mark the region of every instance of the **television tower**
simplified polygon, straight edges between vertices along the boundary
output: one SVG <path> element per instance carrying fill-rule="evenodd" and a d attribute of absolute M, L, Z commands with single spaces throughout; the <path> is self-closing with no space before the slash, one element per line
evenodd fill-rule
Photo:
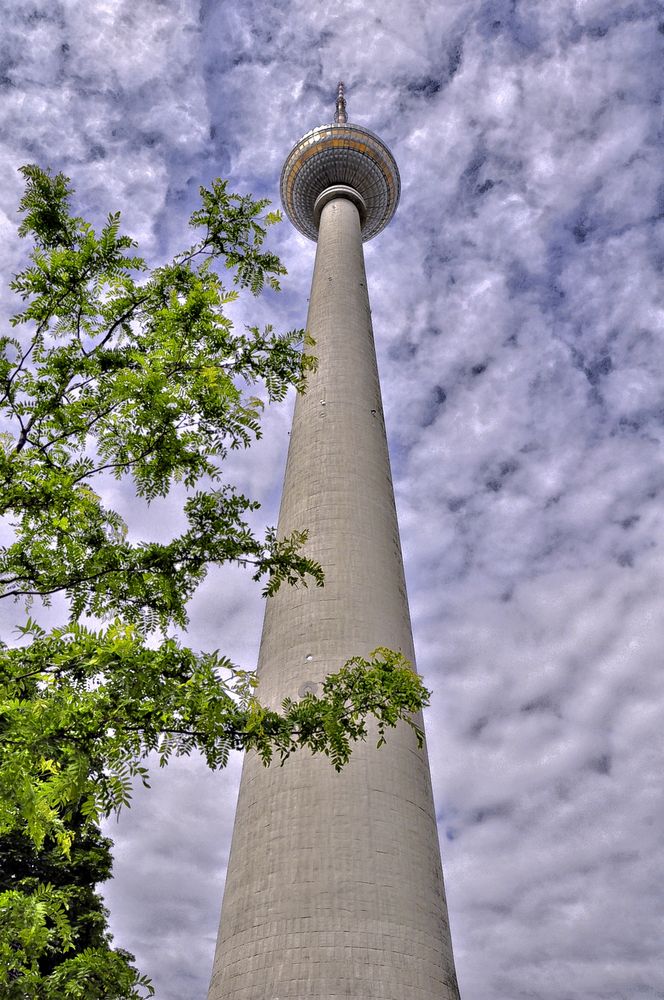
<path fill-rule="evenodd" d="M 448 921 L 428 760 L 410 727 L 404 724 L 388 734 L 386 746 L 378 750 L 371 739 L 355 745 L 350 762 L 337 774 L 327 759 L 300 750 L 283 765 L 264 766 L 254 754 L 246 754 L 242 775 L 209 1000 L 459 1000 Z M 281 176 L 281 197 L 288 217 L 298 230 L 318 244 L 306 327 L 314 339 L 319 366 L 296 401 L 279 520 L 280 537 L 305 527 L 310 532 L 305 551 L 325 569 L 324 589 L 283 587 L 267 603 L 258 666 L 259 698 L 271 707 L 320 689 L 321 681 L 355 655 L 366 656 L 379 644 L 400 651 L 415 664 L 361 242 L 378 234 L 391 220 L 400 196 L 400 180 L 395 160 L 385 144 L 368 129 L 348 122 L 343 84 L 339 84 L 334 121 L 306 133 L 288 155 Z"/>

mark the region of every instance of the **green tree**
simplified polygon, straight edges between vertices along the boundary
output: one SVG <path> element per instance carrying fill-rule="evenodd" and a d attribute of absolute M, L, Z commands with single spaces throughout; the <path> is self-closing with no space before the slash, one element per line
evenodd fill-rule
<path fill-rule="evenodd" d="M 145 757 L 154 752 L 162 765 L 172 756 L 199 751 L 212 768 L 224 767 L 231 749 L 255 749 L 266 763 L 304 747 L 327 754 L 337 769 L 347 761 L 353 741 L 367 737 L 366 716 L 375 716 L 379 736 L 402 719 L 417 729 L 411 717 L 426 703 L 427 693 L 407 663 L 389 650 L 377 650 L 371 660 L 354 659 L 325 681 L 322 696 L 284 702 L 281 713 L 266 710 L 255 700 L 255 679 L 217 652 L 196 654 L 177 638 L 187 623 L 187 604 L 211 565 L 234 563 L 247 566 L 269 596 L 282 584 L 323 586 L 323 569 L 302 553 L 306 530 L 281 539 L 269 528 L 261 539 L 251 530 L 247 517 L 260 506 L 223 480 L 224 460 L 230 449 L 246 448 L 260 435 L 263 403 L 282 400 L 291 386 L 301 392 L 314 361 L 302 330 L 278 335 L 272 328 L 236 330 L 223 309 L 244 289 L 276 288 L 284 267 L 263 245 L 267 228 L 279 219 L 279 213 L 264 214 L 268 203 L 228 193 L 223 181 L 201 190 L 201 203 L 190 219 L 197 240 L 166 264 L 150 269 L 120 227 L 119 214 L 110 215 L 99 233 L 72 212 L 69 179 L 31 166 L 22 168 L 26 183 L 19 234 L 32 240 L 30 263 L 11 283 L 25 307 L 13 320 L 15 335 L 0 337 L 0 514 L 14 534 L 0 553 L 0 595 L 30 609 L 61 595 L 68 609 L 66 623 L 47 632 L 31 617 L 22 622 L 17 643 L 0 647 L 0 835 L 30 838 L 46 872 L 45 850 L 69 857 L 84 828 L 128 804 L 133 780 L 149 781 Z M 78 876 L 70 865 L 71 883 L 31 880 L 0 894 L 1 958 L 7 958 L 4 988 L 22 997 L 140 996 L 150 987 L 108 943 L 81 949 L 72 909 Z M 130 480 L 137 498 L 147 503 L 167 495 L 177 482 L 184 485 L 186 531 L 163 542 L 132 540 L 123 518 L 103 499 L 113 478 Z M 47 969 L 47 956 L 73 954 Z"/>
<path fill-rule="evenodd" d="M 85 997 L 108 997 L 107 982 L 115 982 L 120 998 L 141 981 L 132 964 L 133 956 L 124 950 L 111 948 L 112 938 L 107 929 L 108 912 L 95 888 L 110 877 L 112 868 L 111 839 L 102 836 L 97 824 L 85 820 L 79 813 L 70 817 L 69 826 L 73 838 L 69 852 L 65 854 L 57 844 L 47 837 L 39 850 L 27 834 L 17 830 L 0 836 L 0 890 L 3 894 L 4 905 L 0 911 L 3 929 L 12 923 L 14 936 L 9 943 L 6 933 L 0 937 L 4 975 L 2 997 L 25 997 L 27 984 L 32 979 L 31 988 L 39 995 L 57 995 L 57 989 L 74 973 L 85 988 Z M 39 913 L 38 905 L 47 884 L 57 900 L 66 905 L 66 931 L 61 937 L 52 921 L 50 930 L 44 927 L 48 919 L 46 911 Z M 35 938 L 27 940 L 23 948 L 16 924 L 25 921 L 26 915 L 33 935 L 40 929 L 45 930 L 40 945 L 35 946 Z M 25 966 L 29 950 L 33 967 L 26 976 Z M 90 973 L 81 980 L 82 963 L 82 955 Z M 105 966 L 104 975 L 99 975 L 99 966 Z"/>

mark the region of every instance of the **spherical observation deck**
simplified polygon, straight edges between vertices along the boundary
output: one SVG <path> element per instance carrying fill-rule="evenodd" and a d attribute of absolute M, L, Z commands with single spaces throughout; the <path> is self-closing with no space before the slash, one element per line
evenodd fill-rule
<path fill-rule="evenodd" d="M 346 119 L 343 85 L 340 84 L 334 123 L 320 126 L 306 133 L 293 148 L 287 158 L 282 171 L 280 188 L 283 206 L 292 224 L 304 235 L 313 240 L 317 241 L 320 210 L 315 211 L 316 202 L 320 195 L 329 188 L 340 186 L 352 189 L 361 196 L 357 201 L 360 211 L 363 241 L 367 241 L 382 231 L 394 215 L 400 197 L 400 178 L 395 160 L 387 146 L 373 133 L 364 127 L 349 123 Z"/>

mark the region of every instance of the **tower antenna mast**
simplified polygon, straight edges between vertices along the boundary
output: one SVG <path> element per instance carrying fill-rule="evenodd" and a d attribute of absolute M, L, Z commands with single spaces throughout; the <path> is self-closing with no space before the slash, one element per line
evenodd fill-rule
<path fill-rule="evenodd" d="M 334 124 L 345 124 L 348 120 L 347 115 L 345 94 L 345 90 L 343 81 L 339 81 L 336 102 L 336 108 L 334 116 Z"/>

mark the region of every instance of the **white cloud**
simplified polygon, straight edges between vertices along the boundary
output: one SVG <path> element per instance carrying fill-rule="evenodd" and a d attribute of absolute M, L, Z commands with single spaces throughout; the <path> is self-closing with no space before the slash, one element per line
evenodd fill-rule
<path fill-rule="evenodd" d="M 428 732 L 454 938 L 463 1000 L 618 1000 L 664 996 L 660 939 L 661 806 L 662 492 L 662 224 L 660 103 L 662 34 L 655 3 L 570 2 L 339 3 L 327 9 L 302 3 L 95 3 L 28 5 L 7 15 L 0 51 L 2 166 L 7 182 L 0 198 L 3 272 L 12 273 L 25 249 L 10 238 L 20 186 L 14 171 L 23 161 L 45 160 L 73 175 L 83 208 L 99 221 L 111 208 L 124 208 L 129 228 L 152 257 L 181 243 L 198 185 L 230 171 L 232 185 L 276 198 L 282 158 L 301 133 L 332 115 L 336 80 L 346 79 L 351 117 L 380 133 L 395 151 L 403 177 L 403 202 L 391 227 L 367 248 L 367 264 L 420 668 L 434 692 Z M 211 960 L 237 771 L 213 777 L 189 761 L 166 774 L 115 829 L 118 877 L 108 894 L 119 939 L 155 978 L 162 1000 L 204 996 Z M 262 606 L 246 580 L 215 573 L 193 607 L 191 643 L 221 648 L 250 665 L 255 659 Z M 288 326 L 303 325 L 314 248 L 285 225 L 274 238 L 291 271 L 285 294 L 243 306 L 236 318 Z M 265 520 L 272 524 L 287 437 L 287 413 L 274 411 L 259 450 L 228 467 L 233 477 L 266 501 Z"/>

